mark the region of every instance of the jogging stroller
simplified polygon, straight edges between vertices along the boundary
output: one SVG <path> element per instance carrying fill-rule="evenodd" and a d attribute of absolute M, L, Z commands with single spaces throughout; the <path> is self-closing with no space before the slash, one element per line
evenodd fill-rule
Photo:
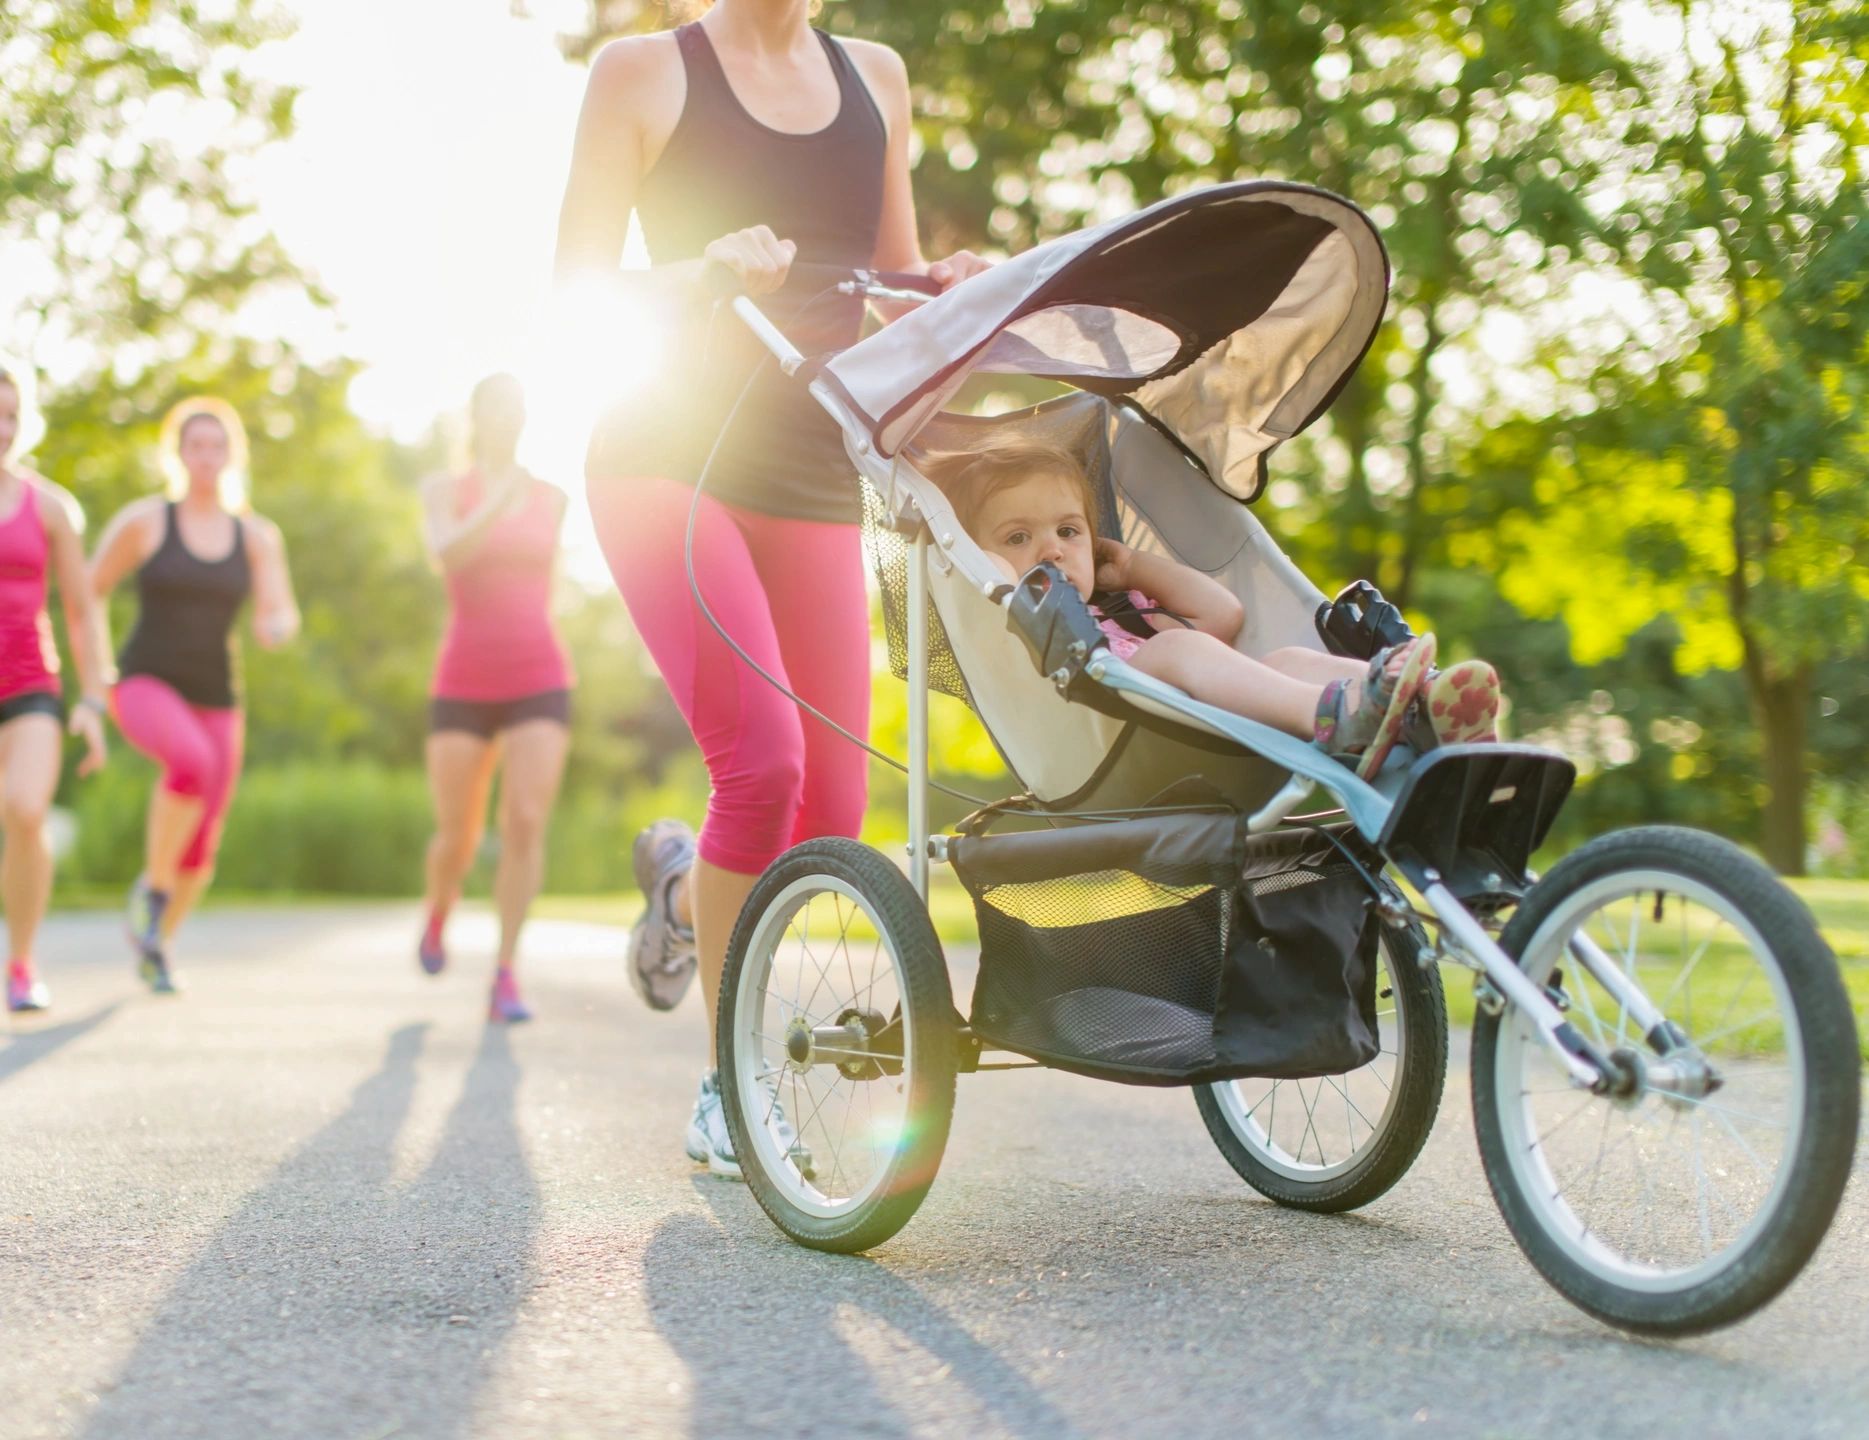
<path fill-rule="evenodd" d="M 1835 961 L 1802 904 L 1754 859 L 1712 835 L 1655 826 L 1600 837 L 1536 878 L 1527 867 L 1574 782 L 1564 756 L 1520 743 L 1398 749 L 1368 783 L 1309 743 L 1196 701 L 1115 658 L 1076 590 L 1042 567 L 1010 585 L 966 534 L 916 458 L 1010 431 L 1067 445 L 1095 481 L 1101 532 L 1216 576 L 1244 601 L 1243 652 L 1298 645 L 1363 657 L 1409 633 L 1398 612 L 1365 584 L 1329 600 L 1288 560 L 1248 507 L 1265 489 L 1270 451 L 1321 417 L 1367 351 L 1387 303 L 1388 257 L 1371 221 L 1346 199 L 1302 185 L 1256 181 L 1207 188 L 1038 247 L 941 295 L 838 355 L 806 358 L 743 296 L 732 308 L 839 426 L 867 496 L 866 529 L 895 670 L 909 682 L 908 866 L 837 838 L 798 845 L 759 878 L 733 935 L 718 1008 L 718 1063 L 730 1132 L 752 1193 L 780 1229 L 808 1247 L 862 1251 L 899 1231 L 929 1191 L 949 1132 L 956 1073 L 1034 1063 L 1127 1083 L 1190 1086 L 1213 1139 L 1246 1182 L 1281 1205 L 1336 1212 L 1372 1202 L 1405 1174 L 1434 1123 L 1447 1061 L 1445 963 L 1473 974 L 1472 1101 L 1483 1166 L 1507 1224 L 1533 1265 L 1584 1310 L 1628 1329 L 1676 1335 L 1730 1323 L 1768 1301 L 1799 1272 L 1835 1215 L 1856 1142 L 1860 1059 L 1853 1019 Z M 1026 792 L 938 835 L 928 827 L 927 692 L 933 686 L 971 706 Z M 952 865 L 978 920 L 980 971 L 963 1018 L 926 904 L 930 863 Z M 976 418 L 942 408 L 968 376 L 989 371 L 1060 379 L 1074 392 L 1013 414 Z M 843 294 L 914 300 L 902 278 L 838 271 Z"/>

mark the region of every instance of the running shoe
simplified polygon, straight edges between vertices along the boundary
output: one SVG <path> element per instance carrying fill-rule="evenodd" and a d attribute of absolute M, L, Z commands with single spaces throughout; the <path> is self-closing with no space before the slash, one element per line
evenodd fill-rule
<path fill-rule="evenodd" d="M 154 995 L 171 995 L 179 993 L 181 987 L 169 967 L 166 955 L 161 946 L 157 945 L 141 947 L 138 971 L 140 977 Z"/>
<path fill-rule="evenodd" d="M 167 995 L 179 993 L 180 987 L 169 967 L 165 949 L 160 934 L 160 914 L 144 878 L 139 876 L 130 889 L 126 919 L 127 936 L 136 955 L 139 976 L 154 994 Z"/>
<path fill-rule="evenodd" d="M 489 1005 L 489 1019 L 496 1022 L 511 1023 L 525 1022 L 533 1018 L 532 1013 L 521 999 L 514 974 L 510 969 L 499 969 L 496 974 Z"/>
<path fill-rule="evenodd" d="M 703 1074 L 694 1111 L 686 1131 L 685 1150 L 690 1159 L 707 1165 L 711 1173 L 730 1178 L 743 1178 L 725 1121 L 717 1070 L 709 1070 Z M 815 1173 L 809 1148 L 798 1137 L 771 1083 L 767 1082 L 763 1088 L 770 1099 L 770 1122 L 778 1139 L 787 1145 L 788 1155 L 808 1179 Z"/>
<path fill-rule="evenodd" d="M 438 918 L 431 915 L 418 943 L 418 960 L 423 971 L 430 975 L 439 975 L 445 969 L 447 958 L 442 936 L 442 925 Z"/>
<path fill-rule="evenodd" d="M 50 999 L 48 987 L 37 978 L 30 960 L 15 960 L 8 967 L 6 993 L 8 1011 L 16 1013 L 42 1011 L 50 1007 Z"/>
<path fill-rule="evenodd" d="M 696 1103 L 685 1134 L 685 1152 L 694 1162 L 706 1164 L 711 1173 L 734 1179 L 741 1178 L 741 1170 L 734 1152 L 724 1116 L 717 1071 L 710 1069 L 703 1074 Z"/>
<path fill-rule="evenodd" d="M 127 935 L 132 946 L 140 955 L 147 939 L 158 930 L 150 892 L 144 877 L 138 876 L 128 891 L 125 922 Z"/>
<path fill-rule="evenodd" d="M 634 875 L 646 903 L 629 936 L 627 972 L 632 988 L 652 1010 L 671 1011 L 685 995 L 695 975 L 697 962 L 693 928 L 678 921 L 673 908 L 673 890 L 690 870 L 696 854 L 693 832 L 679 820 L 663 819 L 646 828 L 636 838 L 633 848 Z"/>

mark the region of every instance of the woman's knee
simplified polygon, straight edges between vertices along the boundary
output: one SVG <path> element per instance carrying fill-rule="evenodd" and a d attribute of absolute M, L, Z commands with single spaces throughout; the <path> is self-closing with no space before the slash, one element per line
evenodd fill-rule
<path fill-rule="evenodd" d="M 742 873 L 756 873 L 789 846 L 803 799 L 805 772 L 802 739 L 794 725 L 788 737 L 783 726 L 775 733 L 749 731 L 733 765 L 711 776 L 712 786 L 701 848 L 703 858 L 720 867 Z"/>
<path fill-rule="evenodd" d="M 436 831 L 432 842 L 443 864 L 449 869 L 464 872 L 471 866 L 480 848 L 484 827 L 470 823 L 446 826 Z"/>
<path fill-rule="evenodd" d="M 503 849 L 515 851 L 529 851 L 543 846 L 549 824 L 550 806 L 528 801 L 508 803 L 502 807 L 500 819 L 500 836 Z"/>
<path fill-rule="evenodd" d="M 0 795 L 0 825 L 9 836 L 29 836 L 42 833 L 50 810 L 49 798 L 35 794 L 8 792 Z"/>
<path fill-rule="evenodd" d="M 163 788 L 174 796 L 206 802 L 221 789 L 222 767 L 210 747 L 177 747 L 164 757 Z"/>

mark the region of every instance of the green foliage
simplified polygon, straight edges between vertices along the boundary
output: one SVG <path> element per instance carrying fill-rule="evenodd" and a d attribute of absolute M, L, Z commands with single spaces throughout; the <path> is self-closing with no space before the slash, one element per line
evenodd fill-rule
<path fill-rule="evenodd" d="M 1351 194 L 1382 226 L 1396 269 L 1391 321 L 1324 424 L 1278 457 L 1268 519 L 1319 584 L 1370 574 L 1440 632 L 1445 652 L 1488 654 L 1507 676 L 1515 732 L 1560 742 L 1586 765 L 1559 842 L 1629 820 L 1672 818 L 1765 838 L 1778 865 L 1801 863 L 1805 772 L 1818 777 L 1817 858 L 1832 869 L 1858 863 L 1824 837 L 1860 827 L 1869 744 L 1869 295 L 1864 160 L 1869 154 L 1869 20 L 1844 0 L 1730 4 L 1294 5 L 1256 1 L 846 0 L 820 22 L 900 48 L 917 89 L 917 190 L 930 254 L 962 245 L 1015 247 L 1209 180 L 1282 175 Z M 426 681 L 443 609 L 420 550 L 413 480 L 440 458 L 370 436 L 348 411 L 346 366 L 309 367 L 278 346 L 228 340 L 244 302 L 291 270 L 241 205 L 236 158 L 290 130 L 292 95 L 250 78 L 249 51 L 278 26 L 266 2 L 23 0 L 0 15 L 0 244 L 30 236 L 48 258 L 29 325 L 110 344 L 116 364 L 56 393 L 40 462 L 100 519 L 149 484 L 153 423 L 185 391 L 226 393 L 254 431 L 255 505 L 284 526 L 308 623 L 292 650 L 251 656 L 253 793 L 278 786 L 277 824 L 330 796 L 332 821 L 295 867 L 375 885 L 393 865 L 312 858 L 352 823 L 399 836 L 404 890 L 428 821 L 418 781 Z M 583 675 L 551 883 L 572 890 L 621 882 L 620 836 L 661 808 L 696 815 L 704 782 L 690 740 L 614 596 L 566 592 L 561 619 Z M 123 761 L 77 795 L 82 873 L 95 845 L 134 851 L 148 774 Z M 936 701 L 936 771 L 962 789 L 995 794 L 1005 777 L 972 720 Z M 662 20 L 653 0 L 598 0 L 570 52 Z M 871 838 L 890 844 L 901 817 L 899 777 L 874 767 Z M 883 677 L 876 691 L 876 743 L 904 749 L 903 687 Z"/>
<path fill-rule="evenodd" d="M 0 238 L 37 258 L 28 278 L 36 294 L 27 313 L 51 342 L 82 340 L 123 349 L 120 366 L 188 348 L 264 285 L 281 282 L 302 290 L 305 282 L 247 205 L 234 182 L 240 156 L 291 132 L 295 92 L 259 78 L 249 65 L 252 50 L 288 31 L 287 15 L 271 0 L 10 0 L 0 8 Z M 31 351 L 36 337 L 29 334 L 8 343 Z"/>
<path fill-rule="evenodd" d="M 1573 686 L 1567 707 L 1547 707 L 1538 733 L 1574 737 L 1592 696 L 1611 694 L 1636 756 L 1654 748 L 1669 785 L 1632 784 L 1627 762 L 1605 757 L 1592 787 L 1679 815 L 1717 812 L 1751 833 L 1763 808 L 1766 851 L 1784 869 L 1800 867 L 1805 753 L 1839 777 L 1868 758 L 1810 698 L 1860 686 L 1823 678 L 1869 656 L 1869 293 L 1869 188 L 1869 20 L 1846 0 L 1753 4 L 1290 5 L 1238 0 L 1169 3 L 852 0 L 825 13 L 829 28 L 889 42 L 904 54 L 917 95 L 918 193 L 932 250 L 985 242 L 1017 247 L 1191 185 L 1239 177 L 1284 175 L 1358 199 L 1383 229 L 1396 267 L 1392 320 L 1318 432 L 1282 457 L 1272 496 L 1282 536 L 1321 584 L 1367 574 L 1458 646 L 1482 642 L 1523 692 Z M 590 35 L 647 25 L 652 7 L 596 4 Z M 1528 620 L 1562 620 L 1557 630 L 1497 625 L 1501 597 Z M 1641 736 L 1654 723 L 1675 739 L 1697 723 L 1700 739 L 1674 749 Z M 1668 709 L 1706 704 L 1717 728 Z"/>

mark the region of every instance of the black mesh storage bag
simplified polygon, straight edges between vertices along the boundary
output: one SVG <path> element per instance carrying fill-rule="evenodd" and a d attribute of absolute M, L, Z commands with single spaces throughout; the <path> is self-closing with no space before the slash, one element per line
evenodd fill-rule
<path fill-rule="evenodd" d="M 1379 1051 L 1377 1001 L 1379 920 L 1366 882 L 1331 843 L 1312 831 L 1287 831 L 1256 838 L 1248 849 L 1214 1022 L 1216 1063 L 1238 1067 L 1233 1073 L 1279 1078 L 1305 1078 L 1346 1073 L 1371 1062 Z"/>
<path fill-rule="evenodd" d="M 1177 1085 L 1253 1075 L 1288 1076 L 1342 1073 L 1368 1062 L 1376 1054 L 1374 940 L 1366 888 L 1350 867 L 1331 861 L 1328 841 L 1295 835 L 1250 840 L 1238 815 L 1180 815 L 955 840 L 952 861 L 976 908 L 982 953 L 970 1020 L 977 1035 L 997 1046 L 1079 1073 L 1139 1084 Z"/>

